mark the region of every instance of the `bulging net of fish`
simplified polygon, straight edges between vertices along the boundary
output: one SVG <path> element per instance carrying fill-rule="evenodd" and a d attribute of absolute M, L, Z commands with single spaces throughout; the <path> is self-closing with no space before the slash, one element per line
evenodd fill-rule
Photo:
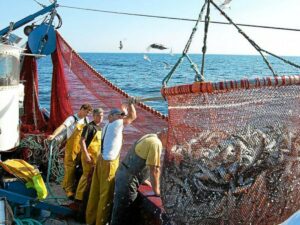
<path fill-rule="evenodd" d="M 268 78 L 260 80 L 241 82 L 236 81 L 215 83 L 199 83 L 169 88 L 162 90 L 169 103 L 169 133 L 167 150 L 165 157 L 161 186 L 163 205 L 173 224 L 277 224 L 282 222 L 300 208 L 300 167 L 299 163 L 300 137 L 299 117 L 300 113 L 300 94 L 299 77 L 279 77 L 275 79 Z"/>

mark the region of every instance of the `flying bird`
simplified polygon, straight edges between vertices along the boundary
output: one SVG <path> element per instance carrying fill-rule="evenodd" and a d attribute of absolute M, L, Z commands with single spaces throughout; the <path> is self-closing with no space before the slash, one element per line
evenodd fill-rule
<path fill-rule="evenodd" d="M 169 69 L 170 67 L 170 65 L 166 62 L 163 61 L 162 63 L 164 64 L 164 69 Z"/>
<path fill-rule="evenodd" d="M 143 58 L 145 58 L 143 59 L 149 62 L 151 62 L 150 58 L 146 55 L 144 54 Z"/>
<path fill-rule="evenodd" d="M 119 44 L 119 49 L 122 50 L 123 48 L 123 44 L 121 40 Z"/>
<path fill-rule="evenodd" d="M 222 9 L 230 8 L 229 3 L 233 0 L 224 0 L 224 1 L 220 6 L 221 10 Z"/>
<path fill-rule="evenodd" d="M 151 48 L 161 50 L 169 49 L 169 48 L 161 44 L 154 43 L 152 44 L 147 47 L 147 51 L 149 51 Z"/>

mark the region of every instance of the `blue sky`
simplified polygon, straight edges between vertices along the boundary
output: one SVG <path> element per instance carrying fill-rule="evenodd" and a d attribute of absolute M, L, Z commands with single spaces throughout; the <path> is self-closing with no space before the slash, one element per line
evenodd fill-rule
<path fill-rule="evenodd" d="M 57 12 L 62 16 L 63 24 L 59 31 L 77 52 L 146 52 L 146 47 L 153 43 L 160 43 L 170 47 L 176 52 L 182 51 L 194 25 L 194 22 L 177 21 L 119 15 L 106 14 L 97 12 L 78 10 L 59 7 Z M 300 0 L 232 0 L 230 8 L 225 11 L 235 22 L 240 23 L 296 28 L 300 28 L 299 18 L 300 6 Z M 144 14 L 148 14 L 196 19 L 204 0 L 88 0 L 58 0 L 59 5 L 64 5 L 105 10 Z M 241 28 L 261 47 L 276 54 L 283 55 L 300 55 L 300 32 L 283 31 L 263 29 L 247 28 Z M 231 26 L 210 24 L 208 36 L 208 53 L 215 54 L 257 54 L 250 44 Z M 0 28 L 6 27 L 10 21 L 15 21 L 35 12 L 42 8 L 32 0 L 0 0 Z M 191 53 L 201 53 L 203 38 L 203 26 L 201 22 L 191 47 Z M 226 21 L 216 10 L 211 8 L 211 20 L 218 21 Z M 118 50 L 120 40 L 122 40 L 124 47 L 122 51 Z M 51 4 L 48 0 L 38 0 L 45 5 Z M 223 1 L 215 0 L 216 4 Z M 159 52 L 152 49 L 151 52 Z"/>

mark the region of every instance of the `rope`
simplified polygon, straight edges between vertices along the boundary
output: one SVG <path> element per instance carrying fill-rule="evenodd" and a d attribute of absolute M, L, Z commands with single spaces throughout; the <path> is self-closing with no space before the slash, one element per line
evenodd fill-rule
<path fill-rule="evenodd" d="M 54 147 L 55 148 L 54 142 L 53 140 L 50 144 L 49 151 L 48 165 L 47 169 L 46 184 L 50 194 L 56 201 L 59 205 L 60 204 L 62 203 L 57 199 L 61 199 L 61 198 L 65 199 L 65 197 L 57 196 L 55 196 L 52 190 L 50 183 L 50 177 L 52 170 L 53 151 Z"/>
<path fill-rule="evenodd" d="M 22 139 L 19 146 L 21 148 L 27 148 L 31 150 L 29 158 L 34 155 L 35 156 L 40 156 L 40 154 L 44 149 L 42 145 L 36 140 L 34 139 L 38 139 L 40 135 L 31 135 L 27 137 Z M 38 158 L 34 158 L 35 161 L 37 162 L 39 160 Z M 33 155 L 32 151 L 32 149 L 35 153 Z"/>
<path fill-rule="evenodd" d="M 55 9 L 53 9 L 45 18 L 44 22 L 42 23 L 46 24 L 47 27 L 46 34 L 48 34 L 50 27 L 52 27 L 52 24 L 54 19 L 56 15 L 57 14 Z M 41 53 L 47 41 L 47 36 L 48 35 L 44 35 L 42 39 L 40 41 L 40 45 L 38 50 L 38 54 L 42 54 Z M 60 22 L 62 21 L 59 21 L 60 26 L 59 24 L 57 27 L 60 27 L 61 26 Z M 49 19 L 47 18 L 50 17 Z M 45 21 L 48 20 L 47 22 Z"/>
<path fill-rule="evenodd" d="M 46 144 L 42 145 L 42 139 L 44 135 L 42 133 L 41 135 L 37 134 L 32 134 L 27 137 L 22 139 L 19 146 L 21 148 L 27 148 L 26 150 L 29 154 L 26 156 L 29 158 L 29 162 L 33 162 L 33 164 L 40 163 L 46 153 L 44 146 L 47 146 L 45 145 Z"/>
<path fill-rule="evenodd" d="M 94 73 L 98 79 L 99 79 L 105 83 L 109 86 L 114 90 L 116 91 L 127 98 L 130 96 L 124 91 L 116 86 L 110 81 L 106 78 L 104 77 L 91 66 L 75 51 L 74 50 L 62 37 L 60 34 L 59 37 L 62 41 L 70 50 L 73 54 L 73 58 L 77 58 L 78 59 Z M 167 121 L 168 119 L 168 117 L 167 116 L 152 108 L 147 105 L 146 105 L 141 102 L 140 101 L 137 105 L 141 108 L 149 112 L 157 117 Z M 73 73 L 76 74 L 76 72 Z M 99 96 L 100 98 L 102 97 L 100 96 Z"/>
<path fill-rule="evenodd" d="M 166 86 L 172 75 L 175 71 L 177 68 L 181 63 L 183 60 L 184 56 L 182 53 L 182 55 L 175 64 L 171 70 L 168 74 L 163 80 L 162 83 L 164 87 Z"/>
<path fill-rule="evenodd" d="M 35 2 L 39 5 L 44 8 L 47 6 L 41 3 L 36 0 L 32 0 Z"/>
<path fill-rule="evenodd" d="M 38 128 L 37 122 L 36 107 L 36 103 L 37 101 L 35 100 L 36 94 L 37 93 L 36 90 L 36 86 L 34 76 L 33 78 L 33 85 L 32 94 L 33 110 L 33 117 L 35 130 L 39 129 Z"/>
<path fill-rule="evenodd" d="M 50 176 L 51 176 L 56 179 L 55 180 L 56 183 L 61 183 L 62 179 L 63 181 L 64 171 L 64 164 L 60 161 L 64 158 L 63 153 L 64 155 L 64 149 L 60 147 L 63 145 L 56 144 L 58 143 L 56 141 L 52 141 L 49 146 L 48 144 L 47 146 L 47 150 L 48 154 L 45 154 L 44 157 L 44 161 L 48 163 L 47 170 L 47 176 L 46 181 L 48 184 L 50 180 Z"/>
<path fill-rule="evenodd" d="M 195 25 L 190 36 L 188 40 L 181 56 L 175 64 L 171 70 L 163 80 L 162 83 L 165 88 L 168 82 L 179 65 L 180 65 L 184 58 L 185 57 L 187 58 L 191 65 L 191 68 L 195 71 L 196 75 L 195 77 L 195 81 L 203 81 L 204 79 L 204 77 L 200 73 L 196 64 L 192 62 L 191 58 L 187 55 L 189 49 L 193 39 L 194 35 L 197 30 L 198 25 L 201 20 L 202 20 L 202 16 L 206 5 L 208 4 L 207 0 L 206 0 L 203 6 L 202 7 Z"/>
<path fill-rule="evenodd" d="M 31 218 L 19 219 L 20 218 L 15 218 L 13 219 L 15 224 L 18 225 L 41 225 L 43 224 L 38 221 Z"/>
<path fill-rule="evenodd" d="M 205 18 L 204 35 L 203 41 L 202 54 L 202 58 L 201 73 L 201 77 L 196 77 L 195 80 L 198 81 L 205 80 L 200 78 L 204 78 L 204 71 L 205 59 L 205 55 L 207 48 L 206 44 L 207 38 L 208 29 L 210 20 L 210 1 L 208 0 L 206 0 L 207 4 L 207 10 Z"/>
<path fill-rule="evenodd" d="M 47 163 L 48 164 L 47 171 L 46 183 L 50 193 L 53 197 L 53 193 L 51 189 L 49 183 L 50 177 L 52 174 L 54 178 L 55 176 L 55 182 L 60 183 L 62 180 L 64 174 L 63 163 L 59 162 L 61 161 L 59 160 L 63 158 L 63 150 L 59 148 L 60 146 L 52 144 L 49 146 L 47 140 L 44 140 L 44 147 L 36 140 L 35 139 L 39 138 L 39 135 L 31 135 L 26 138 L 22 139 L 19 148 L 26 147 L 31 153 L 29 157 L 33 156 L 33 161 L 36 162 L 42 162 L 46 164 Z M 60 198 L 62 197 L 58 197 L 56 198 Z"/>
<path fill-rule="evenodd" d="M 71 72 L 72 61 L 73 57 L 73 51 L 71 51 L 69 63 L 69 72 Z"/>
<path fill-rule="evenodd" d="M 272 53 L 267 51 L 268 50 L 263 50 L 263 49 L 261 50 L 268 54 L 276 58 L 281 60 L 286 63 L 290 65 L 300 69 L 300 66 L 288 60 L 276 55 Z"/>
<path fill-rule="evenodd" d="M 277 76 L 271 65 L 267 59 L 263 54 L 263 52 L 268 54 L 279 59 L 288 64 L 297 68 L 300 68 L 300 66 L 292 62 L 267 51 L 261 48 L 252 40 L 240 29 L 238 25 L 234 23 L 228 15 L 213 2 L 213 0 L 209 0 L 214 6 L 229 22 L 231 24 L 237 29 L 239 33 L 245 37 L 248 41 L 259 53 L 262 57 L 264 61 L 267 65 L 268 67 L 271 71 L 273 75 L 273 76 Z"/>
<path fill-rule="evenodd" d="M 196 22 L 198 20 L 194 19 L 176 17 L 162 16 L 146 14 L 140 14 L 123 12 L 113 11 L 104 10 L 87 8 L 78 7 L 63 5 L 59 5 L 59 7 L 73 9 L 89 11 L 104 13 L 114 14 L 121 15 L 136 16 L 141 17 L 154 18 L 161 19 L 176 20 L 192 22 Z M 293 28 L 279 27 L 273 26 L 259 25 L 251 24 L 237 23 L 236 25 L 240 26 L 257 28 L 268 29 L 282 30 L 289 31 L 294 31 L 299 32 L 300 30 L 299 28 Z M 224 22 L 218 21 L 210 21 L 210 23 L 215 24 L 227 25 L 231 25 L 231 23 Z M 203 22 L 205 21 L 201 21 L 199 22 Z"/>

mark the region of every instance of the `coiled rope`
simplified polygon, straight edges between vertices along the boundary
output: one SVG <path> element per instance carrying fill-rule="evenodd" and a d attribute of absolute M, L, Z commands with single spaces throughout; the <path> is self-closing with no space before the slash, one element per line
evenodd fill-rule
<path fill-rule="evenodd" d="M 50 183 L 50 177 L 52 177 L 56 183 L 60 183 L 63 179 L 64 173 L 63 163 L 61 161 L 63 158 L 64 151 L 61 146 L 53 142 L 49 143 L 46 139 L 43 144 L 39 143 L 39 139 L 41 135 L 31 135 L 21 140 L 20 145 L 21 149 L 22 148 L 26 147 L 29 152 L 28 158 L 33 158 L 33 162 L 42 162 L 48 164 L 47 169 L 46 184 L 50 194 L 52 198 L 56 199 L 58 203 L 61 203 L 57 199 L 64 199 L 67 197 L 55 196 L 51 188 Z"/>
<path fill-rule="evenodd" d="M 61 183 L 62 180 L 64 175 L 64 170 L 63 165 L 65 165 L 59 161 L 64 158 L 63 157 L 63 152 L 59 145 L 54 141 L 50 141 L 50 145 L 47 144 L 49 155 L 47 155 L 48 164 L 47 169 L 46 184 L 52 199 L 55 199 L 58 204 L 62 203 L 58 200 L 61 199 L 66 199 L 66 197 L 64 196 L 56 196 L 52 190 L 50 183 L 50 176 L 54 177 L 56 183 Z"/>
<path fill-rule="evenodd" d="M 34 219 L 30 218 L 20 219 L 18 218 L 14 218 L 14 223 L 17 225 L 41 225 L 43 224 L 38 221 Z"/>
<path fill-rule="evenodd" d="M 29 152 L 28 158 L 33 158 L 29 161 L 33 161 L 34 163 L 39 162 L 42 160 L 44 152 L 44 148 L 41 143 L 42 141 L 42 136 L 44 135 L 35 134 L 37 135 L 32 134 L 22 139 L 19 146 L 21 148 L 27 148 L 28 154 Z"/>

